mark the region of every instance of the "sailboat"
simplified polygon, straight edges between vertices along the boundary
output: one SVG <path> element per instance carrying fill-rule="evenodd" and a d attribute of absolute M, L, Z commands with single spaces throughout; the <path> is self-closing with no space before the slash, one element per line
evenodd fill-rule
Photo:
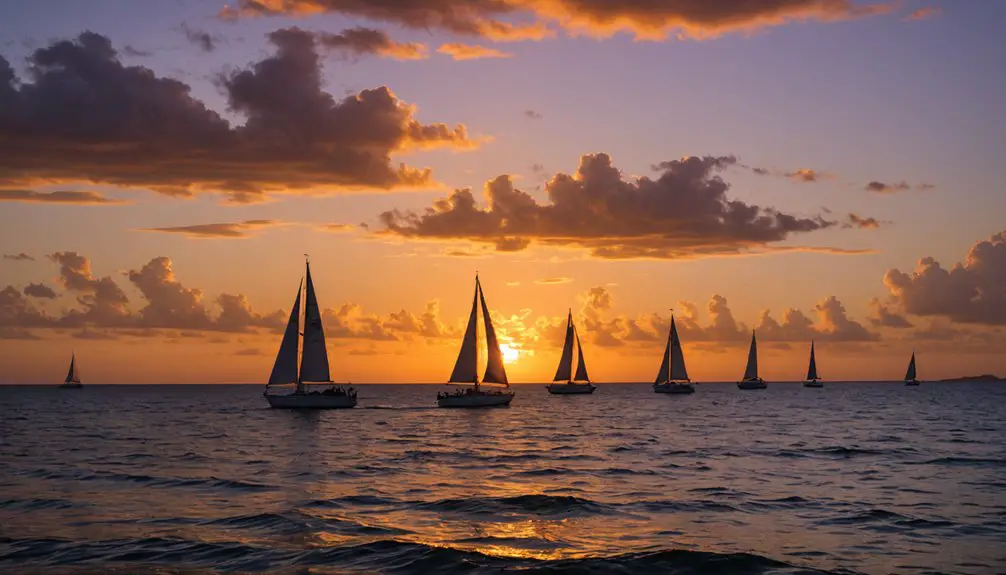
<path fill-rule="evenodd" d="M 764 389 L 767 387 L 765 381 L 758 376 L 757 344 L 754 331 L 753 331 L 746 368 L 742 380 L 738 383 L 738 387 L 743 390 L 749 390 Z"/>
<path fill-rule="evenodd" d="M 691 383 L 687 373 L 682 350 L 674 319 L 672 313 L 670 331 L 661 366 L 653 386 L 654 393 L 677 394 L 690 394 L 696 391 Z"/>
<path fill-rule="evenodd" d="M 316 297 L 308 261 L 306 267 L 306 289 L 303 280 L 299 286 L 287 325 L 264 395 L 272 408 L 328 409 L 333 408 L 351 408 L 357 405 L 357 392 L 351 387 L 347 389 L 334 385 L 330 378 L 329 364 L 320 310 Z M 302 288 L 304 293 L 304 315 L 303 334 L 299 330 Z M 300 354 L 300 364 L 298 370 L 298 352 L 301 336 L 303 336 L 303 348 Z M 276 389 L 290 388 L 294 390 L 289 393 L 275 393 Z M 310 387 L 317 384 L 327 385 L 324 390 L 319 391 Z"/>
<path fill-rule="evenodd" d="M 814 342 L 812 341 L 808 371 L 807 374 L 806 379 L 803 384 L 804 387 L 813 388 L 822 388 L 823 384 L 818 376 L 814 348 Z"/>
<path fill-rule="evenodd" d="M 920 385 L 920 381 L 917 379 L 916 364 L 915 354 L 913 350 L 911 358 L 904 380 L 906 386 L 916 386 Z"/>
<path fill-rule="evenodd" d="M 591 383 L 589 379 L 579 338 L 572 319 L 571 309 L 568 318 L 564 346 L 557 370 L 552 384 L 546 386 L 550 394 L 591 394 L 598 388 Z M 573 374 L 573 354 L 574 340 L 578 350 L 576 370 Z"/>
<path fill-rule="evenodd" d="M 438 407 L 484 407 L 509 405 L 513 399 L 514 393 L 509 386 L 503 363 L 503 358 L 478 277 L 476 273 L 475 293 L 469 320 L 459 354 L 448 384 L 463 385 L 467 387 L 448 392 L 438 392 L 437 399 Z M 478 333 L 478 313 L 480 306 L 484 317 L 487 352 L 487 364 L 481 383 L 478 377 L 478 360 L 479 356 Z"/>
<path fill-rule="evenodd" d="M 75 354 L 71 354 L 71 361 L 67 375 L 64 383 L 60 385 L 60 388 L 71 389 L 75 389 L 82 388 L 82 384 L 80 379 L 79 374 L 75 361 Z"/>

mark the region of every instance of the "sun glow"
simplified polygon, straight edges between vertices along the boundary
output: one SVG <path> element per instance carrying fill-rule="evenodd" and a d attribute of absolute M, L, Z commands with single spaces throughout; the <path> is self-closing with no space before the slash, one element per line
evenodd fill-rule
<path fill-rule="evenodd" d="M 503 344 L 499 346 L 505 363 L 514 363 L 519 359 L 520 355 L 520 350 L 513 347 L 507 344 Z"/>

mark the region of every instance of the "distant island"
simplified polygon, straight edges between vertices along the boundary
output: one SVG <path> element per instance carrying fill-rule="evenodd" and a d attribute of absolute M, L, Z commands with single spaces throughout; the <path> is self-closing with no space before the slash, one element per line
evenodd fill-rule
<path fill-rule="evenodd" d="M 981 374 L 983 375 L 971 376 L 966 376 L 955 378 L 947 379 L 939 380 L 943 382 L 968 381 L 1006 381 L 1006 378 L 1000 378 L 992 374 Z"/>

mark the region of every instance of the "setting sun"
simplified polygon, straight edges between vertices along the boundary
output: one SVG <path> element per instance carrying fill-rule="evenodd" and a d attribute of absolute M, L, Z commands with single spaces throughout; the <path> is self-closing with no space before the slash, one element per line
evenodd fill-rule
<path fill-rule="evenodd" d="M 502 352 L 504 363 L 514 363 L 519 359 L 520 355 L 520 349 L 515 348 L 508 344 L 500 344 L 500 351 Z"/>

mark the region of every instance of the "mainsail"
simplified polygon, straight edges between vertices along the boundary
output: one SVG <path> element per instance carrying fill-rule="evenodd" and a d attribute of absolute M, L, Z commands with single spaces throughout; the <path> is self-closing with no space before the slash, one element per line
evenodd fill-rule
<path fill-rule="evenodd" d="M 916 366 L 915 353 L 913 352 L 905 377 L 905 381 L 913 381 L 917 379 Z"/>
<path fill-rule="evenodd" d="M 806 380 L 809 381 L 815 381 L 819 379 L 817 371 L 816 363 L 814 345 L 813 340 L 812 342 L 809 365 Z"/>
<path fill-rule="evenodd" d="M 303 287 L 303 278 L 297 291 L 295 300 L 268 383 L 269 385 L 288 384 L 298 381 L 298 368 L 297 364 L 299 343 L 299 321 L 301 305 L 301 291 Z"/>
<path fill-rule="evenodd" d="M 330 382 L 330 371 L 326 346 L 320 311 L 315 293 L 308 263 L 307 267 L 303 343 L 299 382 Z"/>
<path fill-rule="evenodd" d="M 64 383 L 72 383 L 79 384 L 80 382 L 79 374 L 76 369 L 75 360 L 75 354 L 72 354 L 71 361 L 67 375 Z"/>
<path fill-rule="evenodd" d="M 743 381 L 752 381 L 758 379 L 758 370 L 757 347 L 755 334 L 753 331 L 747 364 L 743 378 Z"/>
<path fill-rule="evenodd" d="M 460 351 L 453 371 L 449 380 L 450 383 L 478 383 L 477 369 L 478 365 L 478 348 L 477 341 L 478 319 L 478 306 L 479 284 L 476 277 L 476 287 L 469 319 Z"/>
<path fill-rule="evenodd" d="M 481 287 L 479 283 L 479 292 L 486 332 L 487 356 L 487 363 L 483 378 L 483 382 L 488 383 L 494 383 L 508 386 L 508 382 L 503 363 L 503 358 L 487 306 Z"/>
<path fill-rule="evenodd" d="M 682 350 L 673 315 L 671 321 L 671 326 L 661 366 L 656 379 L 654 383 L 661 384 L 672 382 L 690 382 L 685 363 Z"/>
<path fill-rule="evenodd" d="M 563 349 L 557 370 L 553 381 L 571 381 L 572 371 L 572 358 L 574 342 L 574 330 L 572 320 L 571 309 L 568 317 L 567 326 Z M 581 354 L 581 362 L 582 360 L 582 352 Z"/>
<path fill-rule="evenodd" d="M 576 381 L 589 381 L 589 377 L 586 369 L 584 357 L 578 334 L 574 327 L 577 349 L 578 347 L 578 356 L 577 367 L 574 379 Z"/>

